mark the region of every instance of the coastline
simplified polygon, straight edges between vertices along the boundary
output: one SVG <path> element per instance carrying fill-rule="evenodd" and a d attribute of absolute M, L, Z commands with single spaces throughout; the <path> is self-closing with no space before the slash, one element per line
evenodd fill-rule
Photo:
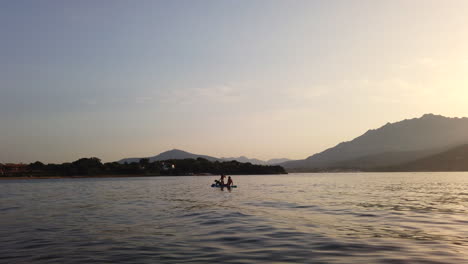
<path fill-rule="evenodd" d="M 18 176 L 4 177 L 0 177 L 0 181 L 3 180 L 24 180 L 47 179 L 70 179 L 93 178 L 127 178 L 156 177 L 176 177 L 199 176 L 220 176 L 216 174 L 201 173 L 199 174 L 177 175 L 133 175 L 129 174 L 125 175 L 98 175 L 90 176 L 86 175 L 76 176 Z M 264 174 L 249 174 L 252 175 L 266 175 Z M 233 175 L 240 175 L 238 174 L 230 174 Z"/>
<path fill-rule="evenodd" d="M 4 177 L 0 177 L 0 180 L 24 180 L 45 179 L 71 179 L 90 178 L 121 178 L 142 177 L 161 177 L 170 176 L 168 175 L 103 175 L 89 176 L 83 175 L 85 176 L 22 176 Z M 195 176 L 193 175 L 186 175 L 189 176 Z"/>
<path fill-rule="evenodd" d="M 4 177 L 0 177 L 0 181 L 3 180 L 25 180 L 46 179 L 70 179 L 93 178 L 130 178 L 135 177 L 133 178 L 148 177 L 177 177 L 200 176 L 219 176 L 219 174 L 201 173 L 199 174 L 177 175 L 100 175 L 90 176 L 86 175 L 78 176 L 18 176 Z M 288 173 L 283 174 L 229 174 L 234 176 L 239 175 L 253 175 L 253 176 L 257 175 L 261 176 L 262 175 L 287 175 Z"/>

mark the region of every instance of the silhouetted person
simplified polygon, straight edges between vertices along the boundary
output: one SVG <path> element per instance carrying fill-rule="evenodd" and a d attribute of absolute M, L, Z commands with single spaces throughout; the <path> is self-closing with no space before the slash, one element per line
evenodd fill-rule
<path fill-rule="evenodd" d="M 227 186 L 230 187 L 233 185 L 233 182 L 230 176 L 228 177 Z"/>
<path fill-rule="evenodd" d="M 222 173 L 219 181 L 221 186 L 225 185 L 224 184 L 224 181 L 225 175 L 223 174 Z"/>

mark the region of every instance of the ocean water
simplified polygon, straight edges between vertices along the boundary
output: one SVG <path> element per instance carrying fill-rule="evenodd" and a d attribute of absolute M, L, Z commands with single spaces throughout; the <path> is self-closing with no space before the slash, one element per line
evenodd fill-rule
<path fill-rule="evenodd" d="M 468 173 L 353 173 L 331 174 L 296 174 L 269 176 L 232 176 L 238 188 L 230 190 L 209 187 L 216 177 L 177 177 L 11 180 L 0 181 L 0 263 L 310 263 L 468 263 Z"/>

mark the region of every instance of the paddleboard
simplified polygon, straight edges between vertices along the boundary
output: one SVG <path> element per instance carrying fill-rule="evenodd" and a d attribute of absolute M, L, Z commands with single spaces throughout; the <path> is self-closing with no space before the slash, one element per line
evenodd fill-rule
<path fill-rule="evenodd" d="M 221 187 L 230 188 L 226 185 L 223 185 L 223 186 L 215 184 L 212 184 L 211 187 L 215 187 L 219 188 Z M 235 185 L 231 186 L 229 187 L 231 188 L 237 188 L 237 186 Z"/>

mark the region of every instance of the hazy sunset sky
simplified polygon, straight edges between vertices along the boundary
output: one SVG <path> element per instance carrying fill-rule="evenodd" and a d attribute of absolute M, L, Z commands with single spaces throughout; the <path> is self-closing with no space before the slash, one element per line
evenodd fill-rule
<path fill-rule="evenodd" d="M 6 0 L 0 2 L 0 162 L 64 162 L 92 156 L 100 157 L 104 161 L 113 161 L 126 157 L 151 156 L 173 148 L 219 157 L 244 155 L 261 159 L 284 158 L 301 159 L 388 123 L 432 113 L 453 117 L 468 116 L 468 1 L 219 1 L 84 1 L 33 1 Z"/>

